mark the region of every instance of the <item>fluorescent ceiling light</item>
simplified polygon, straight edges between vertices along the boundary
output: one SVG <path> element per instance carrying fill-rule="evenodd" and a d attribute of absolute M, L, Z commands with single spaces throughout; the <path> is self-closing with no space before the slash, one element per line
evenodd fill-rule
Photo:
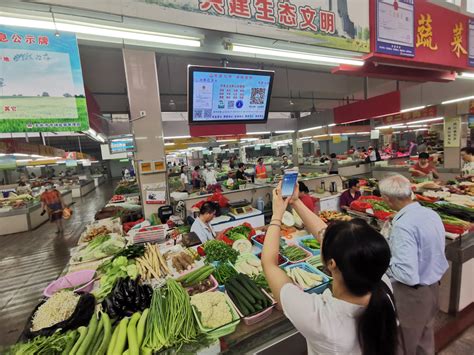
<path fill-rule="evenodd" d="M 461 78 L 468 79 L 474 79 L 474 73 L 462 72 L 464 73 L 461 73 L 459 77 Z"/>
<path fill-rule="evenodd" d="M 176 144 L 172 142 L 171 142 L 167 142 L 163 144 L 166 146 L 171 146 Z"/>
<path fill-rule="evenodd" d="M 29 157 L 29 154 L 17 153 L 13 153 L 12 155 L 16 157 Z"/>
<path fill-rule="evenodd" d="M 315 126 L 317 127 L 312 127 L 299 130 L 297 131 L 300 132 L 305 132 L 318 129 L 320 129 L 324 126 Z"/>
<path fill-rule="evenodd" d="M 216 142 L 234 142 L 238 140 L 236 139 L 223 139 L 219 140 L 216 140 Z"/>
<path fill-rule="evenodd" d="M 413 125 L 422 123 L 431 122 L 442 120 L 445 118 L 443 117 L 437 117 L 435 118 L 427 119 L 411 122 L 407 123 L 410 125 Z"/>
<path fill-rule="evenodd" d="M 131 40 L 154 43 L 181 46 L 198 47 L 202 46 L 200 40 L 196 38 L 163 34 L 155 32 L 141 31 L 128 28 L 123 28 L 108 26 L 94 25 L 83 23 L 79 23 L 75 24 L 63 22 L 60 19 L 55 22 L 43 20 L 36 20 L 20 18 L 0 16 L 0 24 L 4 25 L 28 27 L 70 32 L 81 34 Z"/>
<path fill-rule="evenodd" d="M 337 126 L 336 125 L 338 124 L 333 123 L 331 124 L 326 125 L 329 127 Z"/>
<path fill-rule="evenodd" d="M 185 136 L 174 136 L 164 137 L 164 139 L 182 139 L 191 138 L 191 136 L 187 135 L 183 135 Z"/>
<path fill-rule="evenodd" d="M 31 157 L 36 158 L 43 158 L 43 156 L 34 154 L 35 155 L 31 155 Z"/>
<path fill-rule="evenodd" d="M 296 131 L 292 130 L 281 130 L 279 131 L 275 131 L 276 134 L 293 133 Z"/>
<path fill-rule="evenodd" d="M 337 133 L 333 133 L 335 134 L 329 134 L 329 136 L 339 136 L 342 134 Z"/>
<path fill-rule="evenodd" d="M 430 129 L 427 128 L 422 128 L 418 129 L 413 130 L 415 131 L 425 131 Z"/>
<path fill-rule="evenodd" d="M 427 106 L 425 105 L 421 106 L 420 106 L 409 108 L 404 109 L 400 110 L 400 113 L 410 112 L 412 111 L 424 109 Z"/>
<path fill-rule="evenodd" d="M 31 161 L 31 159 L 17 159 L 16 162 L 27 162 Z"/>
<path fill-rule="evenodd" d="M 269 131 L 264 131 L 260 132 L 248 132 L 245 134 L 250 135 L 262 135 L 271 134 L 271 132 Z"/>
<path fill-rule="evenodd" d="M 427 125 L 416 125 L 416 124 L 414 125 L 410 124 L 406 127 L 411 128 L 416 128 L 427 127 Z"/>
<path fill-rule="evenodd" d="M 321 135 L 316 135 L 312 137 L 314 138 L 326 137 L 329 135 L 327 134 L 323 134 Z"/>
<path fill-rule="evenodd" d="M 257 138 L 242 138 L 241 141 L 244 142 L 248 142 L 260 140 Z"/>
<path fill-rule="evenodd" d="M 346 64 L 356 66 L 360 66 L 364 65 L 364 61 L 354 59 L 337 57 L 333 57 L 309 53 L 275 49 L 262 47 L 259 47 L 236 43 L 231 45 L 230 48 L 233 52 L 247 53 L 248 54 L 259 55 L 282 58 L 292 60 L 301 60 L 332 66 L 336 66 L 340 64 Z"/>
<path fill-rule="evenodd" d="M 449 100 L 441 102 L 441 104 L 446 105 L 444 104 L 449 104 L 463 101 L 468 100 L 474 99 L 474 96 L 469 96 L 465 97 Z"/>
<path fill-rule="evenodd" d="M 356 132 L 356 135 L 368 135 L 371 133 L 369 132 Z"/>
<path fill-rule="evenodd" d="M 399 128 L 404 126 L 404 124 L 398 124 L 394 125 L 390 125 L 375 127 L 375 129 L 381 130 L 385 129 L 394 128 Z"/>
<path fill-rule="evenodd" d="M 310 136 L 304 136 L 306 137 L 302 137 L 299 139 L 305 140 L 313 138 Z"/>

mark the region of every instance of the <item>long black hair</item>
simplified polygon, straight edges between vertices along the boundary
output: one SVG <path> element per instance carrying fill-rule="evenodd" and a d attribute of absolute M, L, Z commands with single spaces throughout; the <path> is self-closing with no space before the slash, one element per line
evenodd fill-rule
<path fill-rule="evenodd" d="M 368 305 L 358 320 L 358 337 L 363 355 L 374 355 L 378 354 L 391 355 L 396 354 L 397 338 L 397 332 L 396 313 L 393 301 L 387 292 L 387 287 L 381 279 L 389 265 L 391 255 L 389 246 L 384 237 L 361 219 L 355 219 L 351 221 L 337 222 L 329 225 L 325 233 L 322 246 L 322 256 L 325 263 L 333 259 L 341 273 L 348 291 L 356 296 L 363 296 L 371 292 L 371 297 Z"/>

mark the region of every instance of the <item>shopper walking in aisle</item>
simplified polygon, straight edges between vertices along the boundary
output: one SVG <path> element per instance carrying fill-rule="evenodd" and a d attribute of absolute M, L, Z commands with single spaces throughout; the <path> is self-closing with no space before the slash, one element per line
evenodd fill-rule
<path fill-rule="evenodd" d="M 449 266 L 445 256 L 445 235 L 443 224 L 438 214 L 430 209 L 424 207 L 412 200 L 411 182 L 403 176 L 397 174 L 383 179 L 379 185 L 382 196 L 391 208 L 398 211 L 393 220 L 389 240 L 392 256 L 389 269 L 387 273 L 392 280 L 403 342 L 399 342 L 401 354 L 435 354 L 433 328 L 435 317 L 438 311 L 439 282 Z"/>
<path fill-rule="evenodd" d="M 273 216 L 265 240 L 262 256 L 262 263 L 265 275 L 273 294 L 288 318 L 307 340 L 308 354 L 375 354 L 394 355 L 396 351 L 397 332 L 396 315 L 391 299 L 391 292 L 388 286 L 381 280 L 388 267 L 390 260 L 390 249 L 385 239 L 364 221 L 357 219 L 347 222 L 332 223 L 329 227 L 316 215 L 308 209 L 298 197 L 298 186 L 296 186 L 294 195 L 286 200 L 281 197 L 281 183 L 273 193 Z M 333 278 L 332 294 L 328 289 L 322 294 L 308 294 L 295 285 L 287 275 L 278 265 L 282 216 L 290 203 L 302 219 L 306 227 L 315 237 L 324 234 L 321 253 L 325 265 L 331 273 Z"/>
<path fill-rule="evenodd" d="M 63 217 L 63 210 L 65 206 L 64 202 L 60 193 L 54 186 L 52 182 L 48 182 L 45 187 L 46 191 L 42 193 L 40 198 L 43 210 L 42 215 L 46 212 L 48 213 L 51 223 L 55 223 L 57 227 L 57 234 L 62 233 L 63 231 L 63 225 L 62 221 Z"/>
<path fill-rule="evenodd" d="M 192 184 L 194 188 L 199 189 L 201 186 L 201 182 L 200 167 L 196 165 L 192 173 Z"/>
<path fill-rule="evenodd" d="M 329 170 L 328 168 L 329 174 L 331 174 L 338 175 L 338 168 L 339 164 L 335 153 L 331 153 L 330 155 L 329 166 Z"/>

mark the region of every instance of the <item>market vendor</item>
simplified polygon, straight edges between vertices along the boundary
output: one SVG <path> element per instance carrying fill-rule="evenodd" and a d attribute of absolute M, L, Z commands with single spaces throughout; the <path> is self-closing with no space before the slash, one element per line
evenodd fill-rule
<path fill-rule="evenodd" d="M 206 167 L 202 174 L 205 182 L 207 187 L 208 186 L 209 186 L 217 184 L 216 171 L 212 168 L 212 164 L 210 163 L 206 163 Z"/>
<path fill-rule="evenodd" d="M 474 176 L 474 148 L 472 147 L 465 147 L 461 149 L 461 157 L 464 163 L 462 168 L 461 171 L 461 177 L 465 178 L 472 177 Z"/>
<path fill-rule="evenodd" d="M 340 205 L 341 209 L 349 207 L 352 202 L 359 199 L 361 197 L 359 180 L 357 179 L 350 179 L 348 182 L 348 189 L 341 194 L 340 199 Z"/>
<path fill-rule="evenodd" d="M 288 169 L 292 168 L 292 164 L 289 162 L 287 154 L 282 157 L 281 169 L 283 174 L 286 169 Z"/>
<path fill-rule="evenodd" d="M 265 179 L 269 176 L 267 176 L 267 171 L 263 161 L 263 158 L 261 157 L 259 158 L 258 158 L 256 167 L 255 168 L 256 173 L 256 177 L 260 179 Z"/>
<path fill-rule="evenodd" d="M 194 188 L 199 189 L 201 186 L 201 181 L 202 181 L 200 173 L 200 167 L 198 164 L 194 169 L 192 173 L 192 184 Z"/>
<path fill-rule="evenodd" d="M 414 181 L 418 183 L 439 178 L 439 174 L 434 166 L 429 160 L 430 157 L 428 153 L 423 152 L 418 155 L 418 162 L 411 168 L 409 170 Z"/>
<path fill-rule="evenodd" d="M 31 190 L 30 185 L 24 182 L 25 181 L 20 181 L 17 188 L 16 189 L 16 193 L 19 195 L 27 194 L 31 194 Z"/>
<path fill-rule="evenodd" d="M 217 212 L 217 205 L 213 202 L 205 202 L 200 208 L 199 213 L 199 217 L 195 219 L 191 227 L 190 232 L 194 232 L 198 237 L 202 243 L 204 243 L 209 240 L 215 239 L 216 235 L 210 223 L 214 218 Z"/>
<path fill-rule="evenodd" d="M 298 181 L 299 193 L 299 198 L 307 208 L 313 212 L 314 212 L 315 208 L 315 204 L 317 199 L 310 195 L 308 187 L 302 181 Z"/>
<path fill-rule="evenodd" d="M 361 219 L 335 222 L 328 226 L 315 214 L 308 209 L 298 197 L 298 186 L 293 197 L 284 199 L 281 195 L 281 182 L 273 194 L 273 215 L 266 234 L 261 259 L 265 277 L 276 301 L 282 308 L 285 315 L 306 340 L 309 354 L 395 354 L 397 342 L 397 319 L 390 290 L 383 277 L 390 263 L 390 251 L 388 243 L 383 236 Z M 326 289 L 323 294 L 308 294 L 295 284 L 285 271 L 280 268 L 278 264 L 282 223 L 282 217 L 290 203 L 301 218 L 307 230 L 312 234 L 323 238 L 321 254 L 323 263 L 333 276 L 332 291 Z"/>

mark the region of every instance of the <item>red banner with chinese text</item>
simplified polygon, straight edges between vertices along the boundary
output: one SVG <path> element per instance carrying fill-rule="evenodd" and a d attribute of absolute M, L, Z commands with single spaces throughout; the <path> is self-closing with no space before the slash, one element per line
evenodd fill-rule
<path fill-rule="evenodd" d="M 396 115 L 391 115 L 379 118 L 378 120 L 381 124 L 390 125 L 409 122 L 417 119 L 421 119 L 435 117 L 437 116 L 437 106 L 430 106 L 423 109 L 409 112 L 394 114 Z"/>

